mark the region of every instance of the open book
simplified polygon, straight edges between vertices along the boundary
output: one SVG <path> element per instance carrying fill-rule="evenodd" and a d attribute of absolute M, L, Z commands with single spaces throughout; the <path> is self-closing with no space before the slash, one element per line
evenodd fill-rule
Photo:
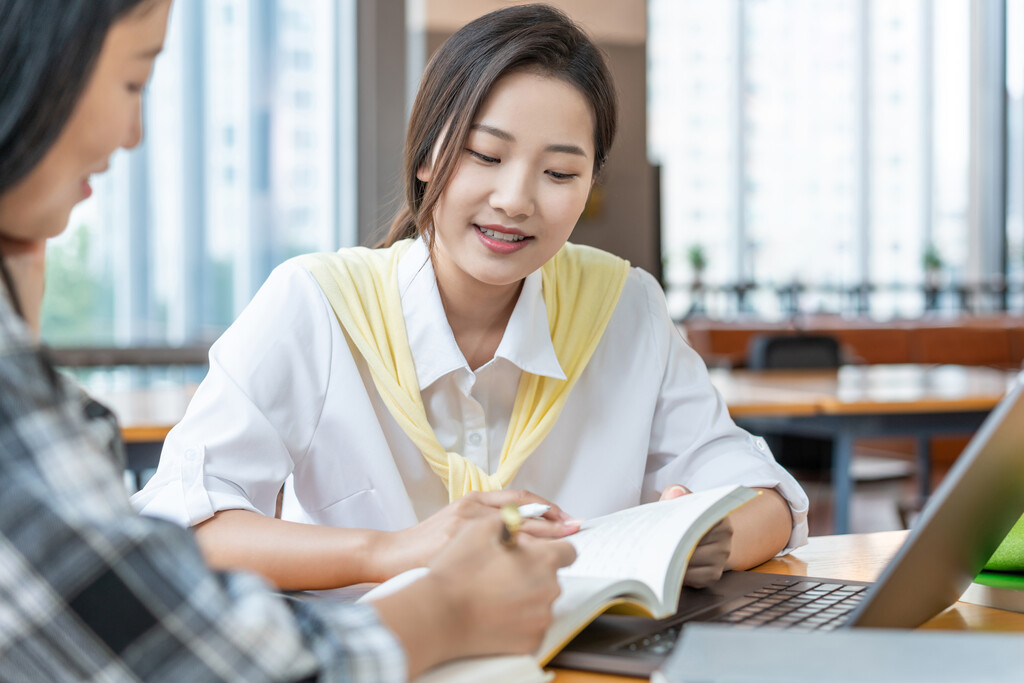
<path fill-rule="evenodd" d="M 738 486 L 727 486 L 687 495 L 676 499 L 638 506 L 586 521 L 579 532 L 566 538 L 576 549 L 579 556 L 572 565 L 559 571 L 559 581 L 562 593 L 553 605 L 554 620 L 536 654 L 539 662 L 545 664 L 588 624 L 607 610 L 660 619 L 676 613 L 684 576 L 690 557 L 702 537 L 717 523 L 735 509 L 758 495 L 754 490 Z"/>
<path fill-rule="evenodd" d="M 578 556 L 574 564 L 559 571 L 559 581 L 562 593 L 553 605 L 554 621 L 533 658 L 542 667 L 592 620 L 610 609 L 626 613 L 661 618 L 669 616 L 676 612 L 687 564 L 700 539 L 717 523 L 735 509 L 759 494 L 742 486 L 727 486 L 683 496 L 673 500 L 645 504 L 586 521 L 579 532 L 566 538 L 576 548 Z M 470 659 L 434 669 L 426 675 L 430 681 L 482 680 Z M 371 600 L 419 578 L 427 570 L 417 569 L 395 577 L 366 594 L 363 600 Z M 495 658 L 482 658 L 476 663 L 493 666 Z M 545 680 L 538 667 L 536 680 Z M 467 676 L 462 680 L 455 673 Z"/>

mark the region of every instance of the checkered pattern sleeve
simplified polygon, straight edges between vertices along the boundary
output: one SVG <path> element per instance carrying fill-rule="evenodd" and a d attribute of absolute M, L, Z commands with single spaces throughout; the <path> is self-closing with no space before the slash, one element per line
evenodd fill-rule
<path fill-rule="evenodd" d="M 205 567 L 190 532 L 170 523 L 134 515 L 129 505 L 116 452 L 117 434 L 108 413 L 73 390 L 54 371 L 6 301 L 0 300 L 0 681 L 147 681 L 278 680 L 387 681 L 405 679 L 405 657 L 395 637 L 380 623 L 373 607 L 287 600 L 269 591 L 261 579 L 245 574 L 216 574 Z"/>

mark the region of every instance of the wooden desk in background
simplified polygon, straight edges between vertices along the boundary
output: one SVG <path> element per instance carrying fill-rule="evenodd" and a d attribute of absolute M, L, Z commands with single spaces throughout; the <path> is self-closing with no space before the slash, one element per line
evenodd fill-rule
<path fill-rule="evenodd" d="M 812 537 L 807 545 L 784 557 L 774 559 L 758 567 L 755 571 L 793 575 L 852 580 L 874 581 L 902 544 L 908 531 L 892 531 L 864 534 Z M 927 629 L 1024 632 L 1024 614 L 994 609 L 957 601 L 953 606 L 924 624 L 921 628 Z M 555 683 L 635 683 L 636 678 L 555 669 Z"/>
<path fill-rule="evenodd" d="M 944 434 L 961 435 L 973 433 L 1004 393 L 1017 373 L 976 366 L 908 365 L 845 366 L 837 370 L 780 370 L 760 371 L 712 369 L 711 380 L 722 394 L 734 419 L 753 432 L 789 433 L 833 438 L 834 531 L 841 534 L 849 530 L 849 512 L 852 487 L 850 465 L 855 437 L 899 435 L 917 437 L 919 470 L 924 495 L 930 480 L 930 437 Z M 192 384 L 117 391 L 95 390 L 94 394 L 118 415 L 128 450 L 130 470 L 136 473 L 156 466 L 162 442 L 170 428 L 181 419 L 196 387 Z"/>
<path fill-rule="evenodd" d="M 711 370 L 711 377 L 736 421 L 754 433 L 780 433 L 833 438 L 832 464 L 834 504 L 834 532 L 848 532 L 852 480 L 850 471 L 855 437 L 893 436 L 911 436 L 917 438 L 917 455 L 922 496 L 927 496 L 930 479 L 930 438 L 940 435 L 968 435 L 976 431 L 990 410 L 996 405 L 1016 377 L 1017 372 L 974 366 L 904 364 L 847 366 L 834 370 Z"/>
<path fill-rule="evenodd" d="M 1017 373 L 976 366 L 926 365 L 889 365 L 845 366 L 838 370 L 778 370 L 758 371 L 714 369 L 710 371 L 712 382 L 722 394 L 734 418 L 741 419 L 776 415 L 795 416 L 825 413 L 844 413 L 934 411 L 938 412 L 991 410 Z M 118 415 L 126 442 L 161 441 L 182 416 L 197 387 L 190 384 L 126 390 L 107 390 L 90 387 L 90 392 Z"/>

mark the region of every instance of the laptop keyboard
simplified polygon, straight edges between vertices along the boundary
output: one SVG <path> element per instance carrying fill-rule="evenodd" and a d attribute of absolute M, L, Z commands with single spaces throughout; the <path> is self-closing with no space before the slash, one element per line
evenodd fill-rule
<path fill-rule="evenodd" d="M 863 596 L 867 586 L 804 581 L 796 583 L 776 583 L 767 585 L 749 593 L 744 597 L 752 600 L 733 610 L 717 616 L 709 621 L 751 628 L 756 627 L 807 630 L 831 630 L 841 625 Z M 654 654 L 667 654 L 673 647 L 683 625 L 677 624 L 657 633 L 645 636 L 622 646 L 632 652 L 646 652 Z"/>

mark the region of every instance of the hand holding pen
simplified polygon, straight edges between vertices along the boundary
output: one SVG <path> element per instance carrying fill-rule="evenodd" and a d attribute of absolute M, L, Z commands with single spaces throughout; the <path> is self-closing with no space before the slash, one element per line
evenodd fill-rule
<path fill-rule="evenodd" d="M 579 523 L 555 505 L 528 491 L 506 490 L 470 493 L 451 503 L 418 524 L 399 531 L 379 535 L 377 549 L 374 555 L 373 579 L 383 580 L 412 568 L 425 566 L 447 545 L 462 528 L 478 519 L 488 518 L 495 524 L 504 526 L 500 516 L 501 507 L 511 504 L 522 517 L 521 525 L 515 526 L 515 531 L 538 538 L 561 538 L 579 531 Z"/>
<path fill-rule="evenodd" d="M 576 554 L 572 545 L 562 540 L 537 537 L 529 533 L 507 530 L 499 508 L 486 515 L 467 521 L 438 555 L 429 562 L 427 575 L 410 585 L 414 588 L 418 586 L 431 598 L 445 598 L 444 620 L 430 629 L 444 645 L 458 644 L 461 656 L 503 653 L 530 653 L 535 651 L 552 620 L 551 605 L 560 593 L 557 570 L 572 563 Z M 510 522 L 519 514 L 518 506 L 512 504 Z M 399 619 L 408 613 L 400 606 L 395 608 Z M 513 547 L 497 542 L 506 535 Z M 525 523 L 540 523 L 537 519 L 525 518 Z"/>

